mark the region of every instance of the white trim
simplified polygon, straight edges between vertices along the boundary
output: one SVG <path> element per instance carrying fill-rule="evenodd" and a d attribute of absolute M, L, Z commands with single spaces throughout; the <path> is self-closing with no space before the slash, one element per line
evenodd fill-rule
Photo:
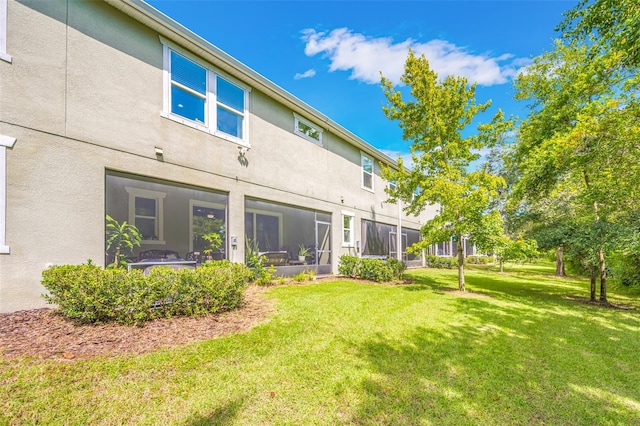
<path fill-rule="evenodd" d="M 8 17 L 8 0 L 0 0 L 0 60 L 10 63 L 12 63 L 12 57 L 7 52 L 7 39 Z"/>
<path fill-rule="evenodd" d="M 305 119 L 304 119 L 297 114 L 293 112 L 294 118 L 294 134 L 295 134 L 313 143 L 323 146 L 323 131 L 320 127 Z M 316 139 L 304 132 L 299 129 L 299 123 L 303 123 L 305 125 L 318 132 L 319 137 Z"/>
<path fill-rule="evenodd" d="M 355 247 L 355 213 L 343 210 L 341 213 L 341 227 L 342 231 L 341 242 L 342 247 L 346 247 L 351 248 Z M 349 226 L 350 236 L 349 241 L 345 241 L 344 232 L 346 229 L 344 226 L 344 221 L 345 217 L 350 217 L 350 228 Z"/>
<path fill-rule="evenodd" d="M 241 83 L 235 78 L 210 66 L 205 62 L 159 35 L 160 42 L 163 46 L 163 109 L 160 116 L 210 134 L 233 143 L 250 148 L 249 137 L 249 99 L 250 87 Z M 173 84 L 171 77 L 171 51 L 205 69 L 207 82 L 205 99 L 204 123 L 198 122 L 171 112 L 171 88 Z M 236 86 L 244 92 L 243 107 L 242 112 L 217 102 L 217 77 L 219 77 Z M 242 137 L 238 137 L 228 134 L 217 129 L 217 111 L 218 105 L 242 117 Z"/>
<path fill-rule="evenodd" d="M 361 151 L 360 153 L 361 155 L 361 188 L 374 193 L 374 187 L 375 165 L 373 157 Z M 369 175 L 369 172 L 365 172 L 364 165 L 364 160 L 365 158 L 371 161 L 371 187 L 366 186 L 364 182 L 365 173 Z"/>
<path fill-rule="evenodd" d="M 154 199 L 156 202 L 156 214 L 155 218 L 156 222 L 157 240 L 154 239 L 150 240 L 142 240 L 142 244 L 166 245 L 164 238 L 163 207 L 163 201 L 166 196 L 166 193 L 138 188 L 125 186 L 125 190 L 129 195 L 129 202 L 128 211 L 129 223 L 135 225 L 136 221 L 135 206 L 135 198 L 139 197 L 140 198 Z"/>
<path fill-rule="evenodd" d="M 13 147 L 16 141 L 16 138 L 3 135 L 0 135 L 0 254 L 10 254 L 10 247 L 6 245 L 6 212 L 7 202 L 6 179 L 6 149 Z M 0 8 L 2 5 L 0 2 Z"/>

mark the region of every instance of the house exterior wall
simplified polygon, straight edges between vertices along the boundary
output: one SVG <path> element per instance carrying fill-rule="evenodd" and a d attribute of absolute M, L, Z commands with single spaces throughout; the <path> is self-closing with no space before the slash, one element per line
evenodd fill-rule
<path fill-rule="evenodd" d="M 17 139 L 13 147 L 6 149 L 6 190 L 6 243 L 11 252 L 0 255 L 0 313 L 45 306 L 40 272 L 53 264 L 79 264 L 91 259 L 98 264 L 105 264 L 105 175 L 111 170 L 209 189 L 228 194 L 227 234 L 244 238 L 244 198 L 252 198 L 331 213 L 332 265 L 336 273 L 339 255 L 355 252 L 353 248 L 342 247 L 342 210 L 355 214 L 355 240 L 359 239 L 361 218 L 416 229 L 435 213 L 429 210 L 418 218 L 401 215 L 397 205 L 386 203 L 385 182 L 381 179 L 378 161 L 374 162 L 374 192 L 362 189 L 360 157 L 363 147 L 373 159 L 387 161 L 383 155 L 333 123 L 290 96 L 282 98 L 249 71 L 233 69 L 214 52 L 194 48 L 195 44 L 179 34 L 169 41 L 235 81 L 249 87 L 249 150 L 244 157 L 239 155 L 239 145 L 162 116 L 163 102 L 163 47 L 159 35 L 166 38 L 173 32 L 164 24 L 150 28 L 144 9 L 136 20 L 106 2 L 71 0 L 8 0 L 7 50 L 12 62 L 0 61 L 0 135 Z M 323 130 L 322 146 L 294 134 L 294 112 Z M 237 261 L 244 259 L 244 246 L 241 242 L 230 258 Z M 162 160 L 156 157 L 155 147 L 163 148 Z M 138 0 L 123 1 L 123 5 L 139 5 Z"/>

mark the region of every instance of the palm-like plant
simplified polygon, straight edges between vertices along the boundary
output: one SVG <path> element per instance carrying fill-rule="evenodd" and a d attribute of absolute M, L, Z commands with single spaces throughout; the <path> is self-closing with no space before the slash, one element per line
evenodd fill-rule
<path fill-rule="evenodd" d="M 107 252 L 114 254 L 114 266 L 118 267 L 126 257 L 130 254 L 134 247 L 139 247 L 141 243 L 142 237 L 137 227 L 124 221 L 120 223 L 107 214 L 106 219 L 106 236 L 107 234 L 106 246 Z"/>

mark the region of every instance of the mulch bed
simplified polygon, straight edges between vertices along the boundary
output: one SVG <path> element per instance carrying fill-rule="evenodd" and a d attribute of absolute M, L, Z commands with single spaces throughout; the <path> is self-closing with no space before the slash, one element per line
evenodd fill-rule
<path fill-rule="evenodd" d="M 36 309 L 0 315 L 0 356 L 5 360 L 17 357 L 28 356 L 43 359 L 57 359 L 64 360 L 87 359 L 98 356 L 115 357 L 122 354 L 139 354 L 151 352 L 163 348 L 182 346 L 189 343 L 245 331 L 266 320 L 274 309 L 272 301 L 263 297 L 264 287 L 251 286 L 246 289 L 244 305 L 239 309 L 228 312 L 195 317 L 180 317 L 154 320 L 141 327 L 113 324 L 78 325 L 65 319 L 53 309 Z"/>

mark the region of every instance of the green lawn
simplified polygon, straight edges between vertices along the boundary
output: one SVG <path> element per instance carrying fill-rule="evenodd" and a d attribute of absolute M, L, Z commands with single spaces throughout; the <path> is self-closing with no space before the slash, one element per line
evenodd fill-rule
<path fill-rule="evenodd" d="M 588 297 L 587 280 L 555 279 L 549 266 L 516 268 L 508 264 L 505 275 L 486 269 L 467 270 L 468 296 L 456 294 L 456 271 L 434 270 L 410 271 L 414 284 L 393 286 L 343 281 L 321 281 L 311 284 L 270 288 L 267 295 L 276 300 L 277 311 L 267 322 L 246 333 L 146 355 L 73 362 L 26 360 L 0 360 L 0 424 L 248 424 L 268 424 L 515 425 L 546 424 L 567 425 L 640 424 L 640 296 L 610 291 L 611 302 L 635 309 L 609 309 L 583 303 L 576 299 Z"/>

